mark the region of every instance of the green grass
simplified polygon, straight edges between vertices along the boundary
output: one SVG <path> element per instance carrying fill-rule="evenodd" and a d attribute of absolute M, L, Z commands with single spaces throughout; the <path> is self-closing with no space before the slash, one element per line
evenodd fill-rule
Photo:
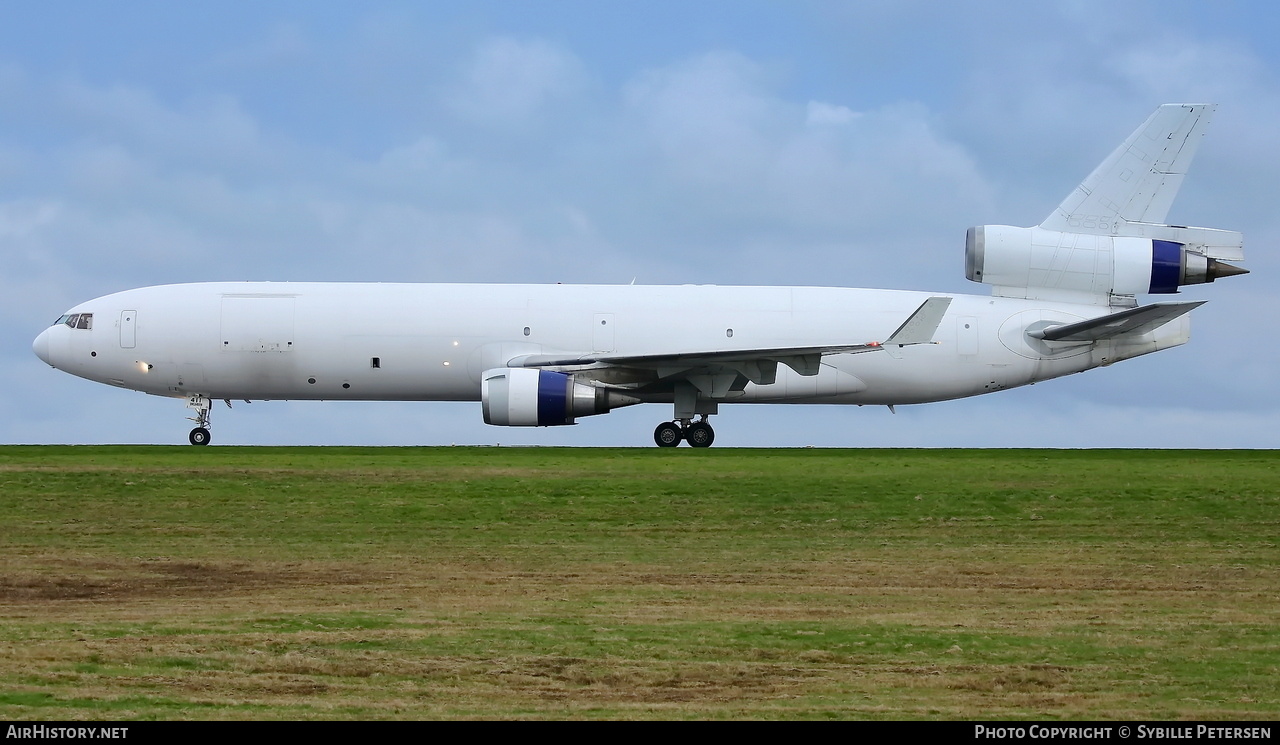
<path fill-rule="evenodd" d="M 1277 550 L 1280 455 L 1267 451 L 663 450 L 443 448 L 2 447 L 0 456 L 0 716 L 25 719 L 128 718 L 825 718 L 1274 719 L 1280 711 L 1280 575 Z"/>

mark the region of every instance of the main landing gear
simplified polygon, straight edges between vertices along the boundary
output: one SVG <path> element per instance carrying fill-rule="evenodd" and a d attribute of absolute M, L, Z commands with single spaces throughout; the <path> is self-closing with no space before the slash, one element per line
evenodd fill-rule
<path fill-rule="evenodd" d="M 196 395 L 187 397 L 187 407 L 196 411 L 196 417 L 189 417 L 190 420 L 196 422 L 197 426 L 189 432 L 189 442 L 196 446 L 204 446 L 209 444 L 211 437 L 209 429 L 210 415 L 212 404 L 211 400 L 204 396 Z"/>
<path fill-rule="evenodd" d="M 691 419 L 680 419 L 673 422 L 664 422 L 658 425 L 654 433 L 654 440 L 659 447 L 677 447 L 682 440 L 688 442 L 690 446 L 704 448 L 710 446 L 714 440 L 714 432 L 706 415 L 702 415 L 700 420 L 695 422 Z"/>

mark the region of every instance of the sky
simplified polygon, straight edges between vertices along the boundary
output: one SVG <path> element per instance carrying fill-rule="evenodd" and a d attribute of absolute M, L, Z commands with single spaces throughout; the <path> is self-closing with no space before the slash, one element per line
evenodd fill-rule
<path fill-rule="evenodd" d="M 717 446 L 1280 448 L 1280 356 L 1267 336 L 1279 287 L 1280 138 L 1280 8 L 1269 2 L 1018 1 L 584 1 L 120 3 L 0 1 L 0 443 L 186 443 L 184 403 L 96 384 L 50 369 L 31 353 L 32 339 L 71 305 L 146 284 L 223 280 L 829 285 L 989 294 L 963 277 L 964 230 L 978 224 L 1036 225 L 1160 103 L 1209 102 L 1220 106 L 1168 220 L 1244 232 L 1249 275 L 1185 289 L 1178 299 L 1211 301 L 1194 312 L 1190 344 L 1079 375 L 961 401 L 899 407 L 728 405 L 714 418 Z M 561 428 L 501 428 L 484 425 L 479 403 L 275 402 L 215 408 L 211 427 L 215 444 L 380 445 L 488 444 L 652 446 L 652 428 L 671 414 L 668 404 L 631 407 Z"/>

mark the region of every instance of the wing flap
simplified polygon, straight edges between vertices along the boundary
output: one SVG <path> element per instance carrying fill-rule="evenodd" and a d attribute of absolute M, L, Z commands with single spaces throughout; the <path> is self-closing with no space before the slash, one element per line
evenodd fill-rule
<path fill-rule="evenodd" d="M 1129 335 L 1140 335 L 1153 330 L 1203 305 L 1205 301 L 1182 303 L 1157 303 L 1075 323 L 1054 326 L 1027 333 L 1031 337 L 1048 341 L 1095 341 Z"/>

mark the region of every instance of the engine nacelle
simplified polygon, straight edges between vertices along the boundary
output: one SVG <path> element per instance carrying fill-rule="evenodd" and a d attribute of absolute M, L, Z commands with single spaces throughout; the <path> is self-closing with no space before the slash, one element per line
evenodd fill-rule
<path fill-rule="evenodd" d="M 511 426 L 553 426 L 574 424 L 576 417 L 606 413 L 614 408 L 639 403 L 640 400 L 619 391 L 576 381 L 572 374 L 527 368 L 497 368 L 483 372 L 481 393 L 484 421 L 490 425 Z"/>
<path fill-rule="evenodd" d="M 1246 271 L 1191 249 L 1184 243 L 1153 238 L 1072 233 L 997 225 L 969 228 L 966 240 L 966 278 L 995 286 L 997 294 L 1023 295 L 1001 290 L 1034 289 L 1096 295 L 1124 295 L 1176 293 L 1180 286 L 1212 282 L 1219 277 L 1241 274 Z M 1223 232 L 1160 226 L 1168 230 Z"/>

